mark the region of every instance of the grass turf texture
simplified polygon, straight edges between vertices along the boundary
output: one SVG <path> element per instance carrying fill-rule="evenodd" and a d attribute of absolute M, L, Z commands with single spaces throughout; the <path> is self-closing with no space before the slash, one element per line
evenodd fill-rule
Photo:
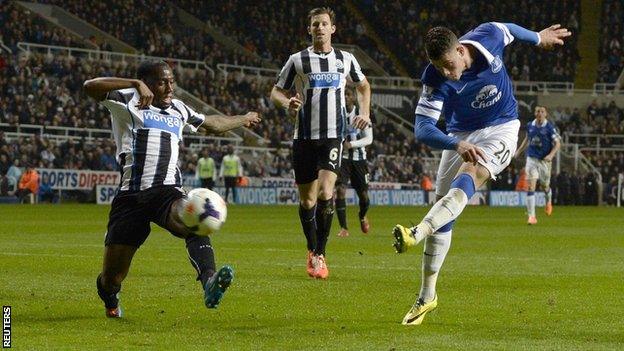
<path fill-rule="evenodd" d="M 109 207 L 92 205 L 71 205 L 1 206 L 0 302 L 13 308 L 12 340 L 14 349 L 90 349 L 97 348 L 132 349 L 142 347 L 161 349 L 288 350 L 303 349 L 378 350 L 519 349 L 576 350 L 624 349 L 624 332 L 622 327 L 624 259 L 624 209 L 587 207 L 557 207 L 551 219 L 538 212 L 538 226 L 526 226 L 523 209 L 468 207 L 457 223 L 453 243 L 438 283 L 439 305 L 420 328 L 399 325 L 419 290 L 422 246 L 398 256 L 391 248 L 391 227 L 396 223 L 408 224 L 423 217 L 427 208 L 371 208 L 371 235 L 360 234 L 355 206 L 348 209 L 351 237 L 337 238 L 338 224 L 335 218 L 328 248 L 329 281 L 314 281 L 305 274 L 305 248 L 295 207 L 230 206 L 228 220 L 222 232 L 212 237 L 219 266 L 228 262 L 236 268 L 236 279 L 217 310 L 208 310 L 203 306 L 201 289 L 187 256 L 183 242 L 155 226 L 150 238 L 138 252 L 122 290 L 123 320 L 106 319 L 95 289 L 95 278 L 101 267 L 102 244 Z"/>

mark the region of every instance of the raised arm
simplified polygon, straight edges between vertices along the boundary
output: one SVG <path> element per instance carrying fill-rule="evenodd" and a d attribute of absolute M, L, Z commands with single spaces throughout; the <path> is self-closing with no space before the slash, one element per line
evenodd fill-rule
<path fill-rule="evenodd" d="M 565 28 L 561 28 L 562 25 L 556 24 L 542 30 L 539 33 L 532 31 L 513 23 L 501 23 L 513 37 L 521 41 L 531 43 L 545 49 L 551 49 L 558 45 L 563 45 L 564 43 L 563 39 L 570 36 L 572 33 Z"/>
<path fill-rule="evenodd" d="M 150 105 L 154 96 L 151 91 L 143 81 L 136 79 L 113 77 L 98 77 L 85 81 L 83 85 L 86 94 L 98 101 L 104 100 L 109 92 L 120 89 L 135 88 L 140 96 L 139 103 L 139 108 L 143 108 Z"/>

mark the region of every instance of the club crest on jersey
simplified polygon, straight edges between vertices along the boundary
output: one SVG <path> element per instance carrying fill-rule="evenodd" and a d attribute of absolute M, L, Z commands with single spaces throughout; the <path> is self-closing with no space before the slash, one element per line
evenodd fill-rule
<path fill-rule="evenodd" d="M 336 68 L 339 69 L 344 69 L 344 65 L 342 61 L 343 60 L 337 59 L 336 60 Z"/>
<path fill-rule="evenodd" d="M 476 96 L 474 101 L 471 104 L 472 107 L 476 109 L 480 109 L 489 107 L 493 105 L 499 101 L 503 93 L 497 89 L 496 85 L 487 85 L 482 88 Z"/>
<path fill-rule="evenodd" d="M 503 63 L 500 57 L 497 55 L 493 60 L 491 63 L 491 69 L 493 73 L 497 73 L 502 69 L 503 65 Z"/>
<path fill-rule="evenodd" d="M 309 84 L 310 88 L 338 88 L 340 85 L 340 79 L 341 77 L 339 73 L 327 72 L 323 72 L 319 73 L 308 73 Z"/>
<path fill-rule="evenodd" d="M 143 120 L 145 128 L 152 128 L 164 130 L 172 133 L 178 136 L 180 135 L 180 131 L 183 125 L 182 121 L 176 116 L 172 115 L 164 115 L 156 113 L 152 111 L 147 110 L 143 112 Z"/>

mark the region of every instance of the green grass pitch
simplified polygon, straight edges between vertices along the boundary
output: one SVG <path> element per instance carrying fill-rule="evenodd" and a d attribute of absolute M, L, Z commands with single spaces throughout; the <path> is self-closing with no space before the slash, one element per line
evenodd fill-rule
<path fill-rule="evenodd" d="M 106 349 L 305 350 L 624 350 L 624 209 L 588 207 L 557 207 L 550 218 L 538 212 L 538 226 L 526 226 L 523 208 L 468 207 L 455 227 L 453 243 L 438 283 L 439 305 L 420 328 L 399 325 L 419 290 L 422 247 L 398 256 L 391 248 L 391 227 L 396 223 L 418 222 L 428 208 L 371 208 L 372 233 L 364 237 L 358 230 L 355 207 L 349 208 L 351 237 L 337 238 L 337 218 L 334 222 L 328 248 L 329 281 L 314 281 L 305 274 L 305 248 L 295 207 L 268 207 L 232 206 L 224 230 L 213 237 L 218 266 L 227 262 L 235 267 L 236 279 L 217 310 L 207 310 L 203 305 L 200 285 L 194 281 L 194 271 L 188 261 L 183 241 L 156 227 L 136 257 L 121 293 L 125 319 L 107 320 L 95 290 L 95 278 L 101 267 L 102 244 L 109 207 L 92 205 L 67 205 L 11 206 L 0 206 L 0 302 L 12 306 L 12 345 L 17 350 L 61 349 L 66 350 Z"/>

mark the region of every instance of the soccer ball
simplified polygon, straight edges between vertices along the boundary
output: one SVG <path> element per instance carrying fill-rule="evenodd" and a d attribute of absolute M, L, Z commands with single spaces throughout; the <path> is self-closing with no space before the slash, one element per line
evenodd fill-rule
<path fill-rule="evenodd" d="M 195 234 L 205 236 L 215 233 L 221 228 L 226 219 L 227 213 L 227 209 L 225 201 L 216 192 L 203 188 L 198 188 L 190 191 L 187 196 L 186 202 L 183 207 L 181 215 L 182 222 Z"/>

